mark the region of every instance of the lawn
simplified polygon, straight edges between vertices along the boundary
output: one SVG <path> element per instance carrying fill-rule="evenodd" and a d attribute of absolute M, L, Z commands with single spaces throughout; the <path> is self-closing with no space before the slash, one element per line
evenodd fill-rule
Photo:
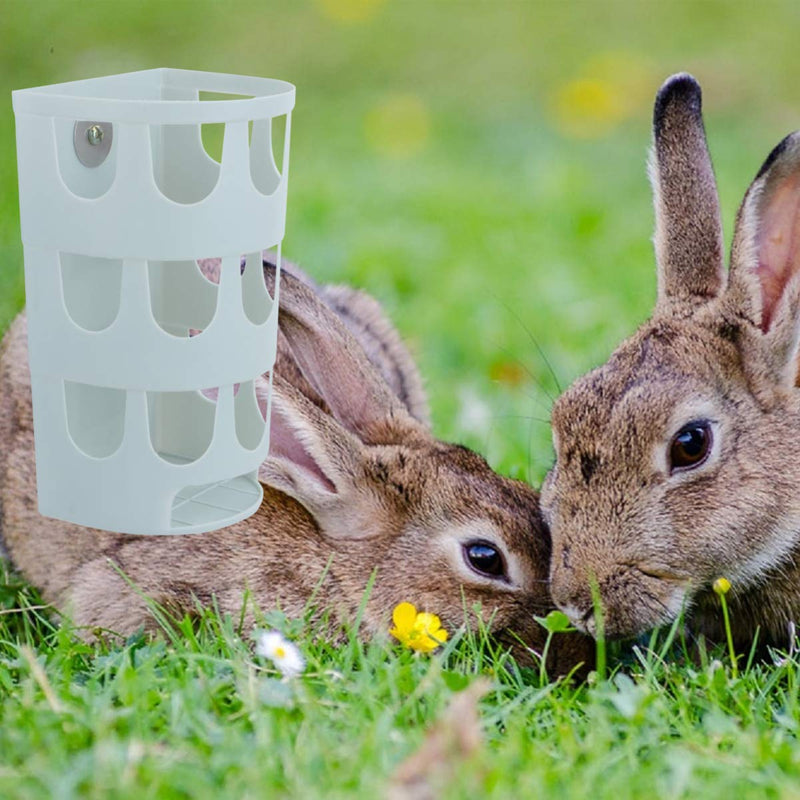
<path fill-rule="evenodd" d="M 796 55 L 800 5 L 784 3 L 559 3 L 356 0 L 280 3 L 0 0 L 0 181 L 0 325 L 3 329 L 24 303 L 11 89 L 154 66 L 171 66 L 282 77 L 297 84 L 285 253 L 318 279 L 364 286 L 381 300 L 412 347 L 427 381 L 437 435 L 478 448 L 499 471 L 539 484 L 550 463 L 549 405 L 560 387 L 599 362 L 648 314 L 655 294 L 651 202 L 644 168 L 653 95 L 664 76 L 686 68 L 704 87 L 707 126 L 729 238 L 735 207 L 766 153 L 788 131 L 800 126 Z M 0 564 L 0 797 L 385 797 L 400 765 L 419 748 L 433 749 L 431 728 L 448 733 L 448 705 L 462 689 L 484 679 L 478 740 L 446 751 L 436 790 L 451 797 L 800 797 L 799 660 L 741 666 L 737 677 L 722 651 L 690 661 L 668 635 L 611 651 L 610 672 L 581 685 L 550 683 L 535 670 L 522 670 L 481 636 L 456 637 L 432 657 L 417 657 L 386 641 L 326 645 L 303 620 L 268 619 L 299 644 L 309 662 L 304 677 L 282 684 L 231 621 L 207 611 L 198 631 L 181 624 L 151 643 L 138 637 L 112 650 L 82 643 L 7 566 Z"/>

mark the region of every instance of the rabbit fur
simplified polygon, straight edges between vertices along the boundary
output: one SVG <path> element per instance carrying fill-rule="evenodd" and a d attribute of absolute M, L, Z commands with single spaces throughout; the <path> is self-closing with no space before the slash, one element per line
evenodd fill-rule
<path fill-rule="evenodd" d="M 549 538 L 540 518 L 537 493 L 525 484 L 496 475 L 480 456 L 463 447 L 438 441 L 429 430 L 427 404 L 416 366 L 375 300 L 348 288 L 317 287 L 291 265 L 281 278 L 278 357 L 274 376 L 270 454 L 259 471 L 265 499 L 254 516 L 225 529 L 198 535 L 155 537 L 112 534 L 42 517 L 37 513 L 31 402 L 24 314 L 14 321 L 4 340 L 0 362 L 0 491 L 3 537 L 16 567 L 79 626 L 124 634 L 157 627 L 145 596 L 176 614 L 193 613 L 197 603 L 216 602 L 221 611 L 238 617 L 249 592 L 248 623 L 253 620 L 252 608 L 280 607 L 290 615 L 301 615 L 312 597 L 315 608 L 331 610 L 335 624 L 354 620 L 373 571 L 376 578 L 364 612 L 362 631 L 366 636 L 388 630 L 392 608 L 404 600 L 437 614 L 450 631 L 464 624 L 466 614 L 480 613 L 501 639 L 529 657 L 526 645 L 541 652 L 544 631 L 533 618 L 553 608 L 548 591 Z M 562 673 L 591 658 L 589 640 L 574 634 L 558 637 L 549 667 Z M 501 552 L 505 568 L 502 576 L 479 574 L 465 561 L 464 546 L 476 540 L 492 543 Z M 267 284 L 274 290 L 275 265 L 264 263 Z"/>
<path fill-rule="evenodd" d="M 800 471 L 794 468 L 800 448 L 800 392 L 796 387 L 800 308 L 800 132 L 789 135 L 772 151 L 745 195 L 737 216 L 728 273 L 724 269 L 718 196 L 702 120 L 700 87 L 690 75 L 680 73 L 666 80 L 655 100 L 651 169 L 656 219 L 657 300 L 652 317 L 601 366 L 575 382 L 554 404 L 552 422 L 556 461 L 542 489 L 543 512 L 552 533 L 551 589 L 555 601 L 580 629 L 596 634 L 592 584 L 600 601 L 606 636 L 636 635 L 672 620 L 686 607 L 694 631 L 716 639 L 722 636 L 719 602 L 711 590 L 714 579 L 724 575 L 733 585 L 728 599 L 737 645 L 747 647 L 760 627 L 760 642 L 786 645 L 789 622 L 800 619 Z M 686 465 L 686 443 L 697 463 Z"/>

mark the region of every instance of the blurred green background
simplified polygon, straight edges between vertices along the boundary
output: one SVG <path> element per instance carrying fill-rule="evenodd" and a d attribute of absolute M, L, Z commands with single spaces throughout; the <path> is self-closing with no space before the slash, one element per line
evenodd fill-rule
<path fill-rule="evenodd" d="M 4 327 L 23 302 L 13 117 L 10 90 L 161 65 L 285 78 L 297 85 L 285 254 L 321 280 L 350 283 L 368 289 L 382 301 L 410 344 L 427 379 L 438 434 L 473 445 L 505 472 L 538 482 L 552 459 L 547 421 L 550 399 L 561 386 L 603 359 L 649 312 L 655 289 L 651 243 L 652 213 L 645 168 L 652 100 L 661 81 L 672 72 L 689 69 L 703 84 L 709 138 L 720 185 L 728 239 L 735 207 L 765 154 L 786 132 L 800 126 L 799 3 L 739 3 L 393 2 L 389 0 L 317 0 L 313 2 L 94 2 L 0 1 L 0 237 L 0 323 Z"/>

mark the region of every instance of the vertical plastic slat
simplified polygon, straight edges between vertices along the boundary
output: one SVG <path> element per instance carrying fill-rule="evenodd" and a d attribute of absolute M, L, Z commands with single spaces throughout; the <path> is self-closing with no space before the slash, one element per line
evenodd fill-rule
<path fill-rule="evenodd" d="M 142 124 L 121 124 L 116 127 L 114 134 L 117 139 L 118 156 L 116 177 L 113 186 L 115 191 L 123 191 L 133 197 L 149 196 L 154 185 L 152 152 L 149 126 Z"/>
<path fill-rule="evenodd" d="M 156 324 L 152 313 L 149 284 L 149 271 L 146 261 L 139 259 L 124 259 L 122 267 L 122 276 L 119 313 L 116 323 L 118 329 L 125 330 L 130 337 L 132 342 L 142 339 L 142 332 L 146 330 L 145 321 L 151 321 Z"/>
<path fill-rule="evenodd" d="M 283 163 L 281 172 L 284 183 L 288 181 L 289 167 L 290 138 L 291 134 L 291 121 L 292 115 L 289 111 L 286 116 L 286 122 L 284 142 L 283 153 Z"/>
<path fill-rule="evenodd" d="M 265 344 L 269 349 L 269 356 L 270 364 L 274 366 L 277 355 L 277 339 L 278 317 L 280 305 L 280 289 L 282 266 L 282 243 L 279 243 L 277 248 L 276 265 L 276 272 L 273 303 L 268 324 L 265 330 Z M 270 369 L 270 391 L 272 386 L 271 375 L 272 369 Z M 268 421 L 271 417 L 267 416 Z"/>
<path fill-rule="evenodd" d="M 234 386 L 230 385 L 219 388 L 215 418 L 212 449 L 217 450 L 221 448 L 230 448 L 236 439 L 235 419 Z"/>
<path fill-rule="evenodd" d="M 239 186 L 243 188 L 250 184 L 250 153 L 248 139 L 248 121 L 226 123 L 223 142 L 220 183 L 226 185 L 226 187 Z"/>
<path fill-rule="evenodd" d="M 211 325 L 214 329 L 224 325 L 232 325 L 241 320 L 242 310 L 241 277 L 241 266 L 239 257 L 226 257 L 222 259 L 216 313 Z"/>
<path fill-rule="evenodd" d="M 267 405 L 266 406 L 265 417 L 266 423 L 263 431 L 261 440 L 258 446 L 257 451 L 262 452 L 265 459 L 269 450 L 271 424 L 271 410 L 273 391 L 273 370 L 271 370 L 268 377 Z M 277 284 L 276 286 L 276 295 L 277 293 Z"/>
<path fill-rule="evenodd" d="M 143 461 L 156 454 L 151 444 L 147 392 L 139 390 L 127 390 L 126 395 L 124 433 L 122 447 L 127 453 L 129 457 L 139 458 Z M 144 463 L 135 464 L 131 465 L 139 468 L 143 467 Z"/>

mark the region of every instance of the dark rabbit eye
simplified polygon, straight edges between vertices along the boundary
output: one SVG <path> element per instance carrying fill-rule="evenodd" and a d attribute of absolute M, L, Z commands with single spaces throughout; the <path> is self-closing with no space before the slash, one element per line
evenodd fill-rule
<path fill-rule="evenodd" d="M 503 557 L 499 550 L 489 542 L 483 541 L 473 541 L 463 546 L 465 560 L 472 569 L 482 575 L 501 578 L 505 577 L 505 565 Z"/>
<path fill-rule="evenodd" d="M 677 470 L 691 469 L 700 465 L 705 461 L 710 451 L 712 442 L 712 434 L 710 422 L 704 421 L 695 421 L 684 426 L 673 438 L 670 449 L 670 470 Z"/>

